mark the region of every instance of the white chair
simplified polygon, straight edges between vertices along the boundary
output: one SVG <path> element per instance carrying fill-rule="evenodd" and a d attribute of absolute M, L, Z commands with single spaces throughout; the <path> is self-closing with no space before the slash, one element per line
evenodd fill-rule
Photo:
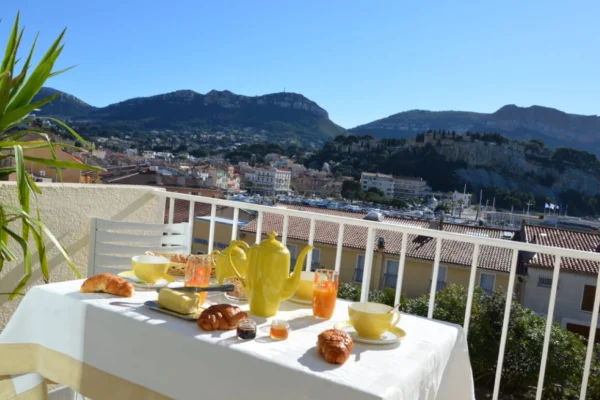
<path fill-rule="evenodd" d="M 173 253 L 189 253 L 191 244 L 190 223 L 168 224 L 153 224 L 115 221 L 96 218 L 92 218 L 89 245 L 88 277 L 101 273 L 114 273 L 119 271 L 131 269 L 131 256 L 142 255 L 147 251 L 157 251 Z"/>

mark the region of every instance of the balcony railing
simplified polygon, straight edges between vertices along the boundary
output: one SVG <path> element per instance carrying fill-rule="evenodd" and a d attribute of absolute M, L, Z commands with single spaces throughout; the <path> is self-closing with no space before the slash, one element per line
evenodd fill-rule
<path fill-rule="evenodd" d="M 588 252 L 478 236 L 473 236 L 429 229 L 314 213 L 292 209 L 280 208 L 163 191 L 154 191 L 156 196 L 168 198 L 169 204 L 169 223 L 173 222 L 174 199 L 186 200 L 190 202 L 189 213 L 190 230 L 189 235 L 192 240 L 195 203 L 211 204 L 208 247 L 209 254 L 213 249 L 217 206 L 231 207 L 233 211 L 233 220 L 231 238 L 237 240 L 239 209 L 258 211 L 256 243 L 261 240 L 263 217 L 264 213 L 278 214 L 283 216 L 283 230 L 281 234 L 283 245 L 287 244 L 289 217 L 297 217 L 310 219 L 308 245 L 314 245 L 316 220 L 339 223 L 335 262 L 335 271 L 340 271 L 343 246 L 344 228 L 349 225 L 367 228 L 367 238 L 361 287 L 361 301 L 368 301 L 369 287 L 375 247 L 375 233 L 377 229 L 402 233 L 401 252 L 400 250 L 394 305 L 400 301 L 407 250 L 407 235 L 435 238 L 436 246 L 431 282 L 438 282 L 438 285 L 429 285 L 428 319 L 433 317 L 436 292 L 440 287 L 438 280 L 442 241 L 447 240 L 468 243 L 474 246 L 468 289 L 468 294 L 463 327 L 468 334 L 478 261 L 481 245 L 512 250 L 508 287 L 494 384 L 493 399 L 498 399 L 507 337 L 510 313 L 513 297 L 519 252 L 538 253 L 554 255 L 553 274 L 536 396 L 536 399 L 541 399 L 544 385 L 544 380 L 560 270 L 561 260 L 566 257 L 592 261 L 600 263 L 600 253 Z M 585 399 L 590 371 L 600 304 L 600 290 L 596 290 L 590 326 L 580 394 L 580 399 Z M 306 270 L 310 270 L 312 265 L 312 251 L 307 254 Z M 600 272 L 595 286 L 600 289 Z M 446 284 L 442 282 L 441 289 Z"/>

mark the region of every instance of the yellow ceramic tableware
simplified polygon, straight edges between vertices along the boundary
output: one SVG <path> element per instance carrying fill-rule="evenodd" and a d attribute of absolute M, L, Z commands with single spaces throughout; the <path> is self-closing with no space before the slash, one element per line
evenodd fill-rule
<path fill-rule="evenodd" d="M 294 295 L 295 299 L 303 300 L 312 301 L 315 272 L 302 271 L 299 285 Z"/>
<path fill-rule="evenodd" d="M 392 307 L 388 305 L 370 302 L 358 302 L 351 303 L 348 307 L 350 322 L 354 328 L 361 337 L 372 339 L 379 339 L 383 333 L 393 327 L 400 321 L 400 313 L 395 309 L 391 313 Z"/>
<path fill-rule="evenodd" d="M 247 251 L 248 265 L 246 280 L 246 293 L 248 300 L 251 314 L 263 317 L 270 317 L 276 315 L 280 302 L 288 299 L 293 296 L 299 286 L 302 269 L 306 255 L 312 248 L 312 246 L 306 246 L 298 257 L 294 271 L 290 276 L 290 253 L 286 246 L 276 240 L 277 233 L 273 231 L 269 233 L 269 238 L 264 240 L 260 243 L 254 245 Z M 244 280 L 237 263 L 230 254 L 230 262 L 238 278 Z M 241 241 L 232 241 L 230 245 L 239 245 Z"/>
<path fill-rule="evenodd" d="M 219 285 L 222 285 L 224 280 L 227 278 L 237 276 L 230 260 L 230 256 L 242 277 L 246 278 L 248 266 L 248 262 L 246 252 L 249 248 L 248 244 L 242 241 L 233 241 L 226 249 L 221 252 L 214 250 L 212 254 L 215 260 L 215 275 Z"/>
<path fill-rule="evenodd" d="M 132 261 L 131 262 L 133 271 L 136 277 L 141 280 L 150 284 L 154 284 L 161 279 L 165 279 L 169 281 L 172 281 L 171 277 L 166 274 L 169 266 L 169 260 L 165 257 L 159 256 L 141 255 L 132 257 Z"/>

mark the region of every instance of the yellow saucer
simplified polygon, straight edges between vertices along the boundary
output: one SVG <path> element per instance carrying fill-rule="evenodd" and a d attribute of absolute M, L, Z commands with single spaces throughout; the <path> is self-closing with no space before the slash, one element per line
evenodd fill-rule
<path fill-rule="evenodd" d="M 311 305 L 312 307 L 312 299 L 310 300 L 306 300 L 298 298 L 294 296 L 293 296 L 287 300 L 289 301 L 297 304 L 304 305 Z"/>
<path fill-rule="evenodd" d="M 175 281 L 175 278 L 169 275 L 165 274 L 163 278 L 153 284 L 150 284 L 141 280 L 134 274 L 133 270 L 129 270 L 127 271 L 123 271 L 117 274 L 120 277 L 132 283 L 136 287 L 143 288 L 156 289 L 160 288 L 165 287 L 170 283 Z"/>
<path fill-rule="evenodd" d="M 336 329 L 342 330 L 348 333 L 355 342 L 366 343 L 364 344 L 384 345 L 395 344 L 406 336 L 406 332 L 402 329 L 396 326 L 393 326 L 388 330 L 383 333 L 380 338 L 376 339 L 367 338 L 359 336 L 354 328 L 349 321 L 343 321 L 335 324 L 334 327 Z"/>

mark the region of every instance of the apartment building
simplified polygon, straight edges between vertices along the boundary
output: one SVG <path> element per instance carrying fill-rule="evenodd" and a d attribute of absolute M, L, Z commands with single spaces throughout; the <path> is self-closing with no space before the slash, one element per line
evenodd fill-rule
<path fill-rule="evenodd" d="M 426 193 L 428 189 L 427 182 L 421 178 L 405 177 L 394 177 L 394 198 L 399 199 L 408 200 L 422 197 Z"/>
<path fill-rule="evenodd" d="M 297 176 L 292 176 L 291 183 L 291 187 L 295 193 L 302 195 L 313 195 L 325 198 L 330 197 L 339 196 L 341 192 L 341 188 L 343 181 L 341 178 L 337 179 L 330 174 L 322 171 L 309 170 L 304 173 Z"/>
<path fill-rule="evenodd" d="M 561 262 L 554 312 L 554 320 L 568 330 L 588 336 L 590 327 L 590 317 L 594 303 L 599 265 L 593 262 L 579 259 L 563 258 Z M 527 268 L 527 278 L 524 290 L 523 301 L 524 306 L 533 310 L 538 314 L 547 315 L 548 309 L 548 303 L 553 282 L 553 271 L 554 257 L 546 254 L 524 254 L 524 263 Z M 600 235 L 589 232 L 583 232 L 532 225 L 524 225 L 522 229 L 524 242 L 548 246 L 568 248 L 578 250 L 600 252 Z M 600 343 L 600 325 L 597 326 L 596 340 Z"/>
<path fill-rule="evenodd" d="M 81 183 L 81 169 L 62 168 L 61 171 L 62 180 L 59 178 L 57 168 L 38 163 L 32 161 L 26 160 L 25 165 L 26 170 L 35 177 L 37 177 L 52 182 L 75 183 Z M 46 159 L 53 159 L 53 154 L 49 148 L 31 148 L 23 150 L 25 155 L 30 157 Z M 60 148 L 55 148 L 55 154 L 58 160 L 71 162 L 82 163 L 81 159 L 70 154 L 64 151 Z"/>
<path fill-rule="evenodd" d="M 291 172 L 286 170 L 281 170 L 274 167 L 268 168 L 259 168 L 245 173 L 245 182 L 251 184 L 250 190 L 254 193 L 268 196 L 272 196 L 282 194 L 287 194 L 290 192 Z"/>
<path fill-rule="evenodd" d="M 372 188 L 376 188 L 382 191 L 386 197 L 407 200 L 421 197 L 430 189 L 427 185 L 427 182 L 421 178 L 405 177 L 396 177 L 389 175 L 378 173 L 373 173 L 363 172 L 361 175 L 361 181 L 362 187 L 365 192 Z"/>
<path fill-rule="evenodd" d="M 385 197 L 392 198 L 394 197 L 394 178 L 392 175 L 388 175 L 379 173 L 374 173 L 362 172 L 360 181 L 362 186 L 363 191 L 365 192 L 372 188 L 376 188 L 382 191 Z"/>

